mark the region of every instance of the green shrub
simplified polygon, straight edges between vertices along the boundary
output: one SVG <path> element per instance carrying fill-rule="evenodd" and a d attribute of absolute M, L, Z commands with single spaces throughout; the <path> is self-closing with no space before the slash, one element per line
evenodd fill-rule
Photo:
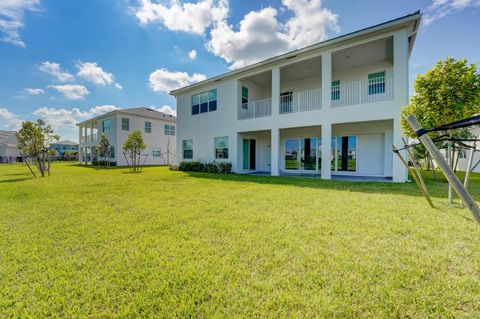
<path fill-rule="evenodd" d="M 231 173 L 232 168 L 232 164 L 229 162 L 202 162 L 198 161 L 186 162 L 180 162 L 178 165 L 171 165 L 170 168 L 172 170 L 186 171 L 197 172 L 201 172 L 226 174 Z"/>

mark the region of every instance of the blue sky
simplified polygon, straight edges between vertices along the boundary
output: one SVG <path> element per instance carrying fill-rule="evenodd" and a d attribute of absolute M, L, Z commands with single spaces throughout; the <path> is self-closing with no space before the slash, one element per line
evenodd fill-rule
<path fill-rule="evenodd" d="M 420 9 L 425 14 L 410 62 L 411 84 L 416 74 L 425 72 L 439 60 L 449 56 L 468 59 L 472 63 L 480 62 L 480 0 L 410 0 L 406 1 L 336 0 L 229 1 L 225 0 L 73 0 L 65 1 L 43 0 L 0 0 L 0 129 L 15 129 L 22 120 L 44 118 L 65 138 L 76 139 L 78 132 L 74 125 L 78 121 L 118 108 L 146 106 L 169 112 L 175 112 L 175 100 L 166 93 L 172 89 L 255 62 L 261 59 L 398 17 Z"/>

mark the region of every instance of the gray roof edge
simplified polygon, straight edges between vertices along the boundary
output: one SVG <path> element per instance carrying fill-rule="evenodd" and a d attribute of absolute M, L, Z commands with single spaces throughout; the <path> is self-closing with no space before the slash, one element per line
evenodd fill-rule
<path fill-rule="evenodd" d="M 149 118 L 157 120 L 162 120 L 163 118 L 156 118 L 152 116 L 152 117 L 145 115 L 135 114 L 127 111 L 134 109 L 139 109 L 137 108 L 130 108 L 128 109 L 119 109 L 108 112 L 89 119 L 75 124 L 77 125 L 75 126 L 80 126 L 87 123 L 98 120 L 102 118 L 108 117 L 117 113 L 120 113 L 132 115 L 136 115 L 136 116 Z M 169 121 L 175 121 L 176 123 L 176 116 L 175 116 L 162 112 L 151 109 L 152 110 L 161 114 L 168 116 L 169 117 L 165 117 L 164 120 Z M 148 110 L 149 108 L 144 107 Z"/>
<path fill-rule="evenodd" d="M 365 28 L 342 35 L 302 48 L 279 55 L 256 63 L 209 78 L 169 92 L 170 95 L 175 96 L 179 95 L 188 90 L 214 82 L 226 77 L 229 77 L 246 72 L 259 67 L 275 63 L 283 59 L 287 59 L 287 58 L 335 44 L 342 41 L 346 41 L 352 38 L 366 34 L 378 31 L 382 29 L 386 29 L 421 19 L 421 11 L 419 10 L 407 15 Z M 418 22 L 415 26 L 416 30 L 418 30 L 419 24 Z M 416 40 L 414 36 L 412 40 Z"/>

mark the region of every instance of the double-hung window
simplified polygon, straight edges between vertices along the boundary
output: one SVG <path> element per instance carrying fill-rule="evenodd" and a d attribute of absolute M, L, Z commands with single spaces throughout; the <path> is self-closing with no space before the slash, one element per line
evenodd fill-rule
<path fill-rule="evenodd" d="M 193 116 L 200 113 L 212 112 L 217 110 L 217 91 L 218 90 L 214 89 L 209 91 L 198 94 L 192 96 L 192 108 L 191 110 Z"/>
<path fill-rule="evenodd" d="M 129 119 L 127 118 L 121 118 L 122 130 L 124 130 L 128 131 L 129 129 Z"/>
<path fill-rule="evenodd" d="M 385 71 L 374 73 L 368 75 L 368 94 L 371 95 L 377 94 L 381 94 L 385 93 Z"/>
<path fill-rule="evenodd" d="M 144 126 L 145 133 L 151 133 L 151 122 L 145 121 L 145 128 Z"/>
<path fill-rule="evenodd" d="M 152 157 L 155 158 L 160 158 L 161 156 L 161 149 L 159 148 L 152 148 Z"/>
<path fill-rule="evenodd" d="M 215 137 L 215 141 L 214 139 L 215 145 L 215 158 L 218 159 L 228 159 L 228 137 L 226 136 L 222 137 Z"/>
<path fill-rule="evenodd" d="M 164 129 L 164 135 L 175 136 L 175 127 L 176 126 L 172 125 L 165 124 Z"/>
<path fill-rule="evenodd" d="M 182 140 L 183 155 L 183 159 L 193 159 L 193 141 L 192 139 Z"/>
<path fill-rule="evenodd" d="M 112 120 L 111 119 L 107 119 L 102 121 L 102 131 L 103 133 L 107 133 L 111 132 L 112 122 Z"/>
<path fill-rule="evenodd" d="M 334 101 L 340 100 L 340 81 L 338 80 L 332 82 L 331 91 L 331 100 Z"/>

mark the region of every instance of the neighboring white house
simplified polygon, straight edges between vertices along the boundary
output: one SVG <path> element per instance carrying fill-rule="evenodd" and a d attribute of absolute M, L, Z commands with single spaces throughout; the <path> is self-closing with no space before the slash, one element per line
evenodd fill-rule
<path fill-rule="evenodd" d="M 462 171 L 466 171 L 468 165 L 468 161 L 470 152 L 470 150 L 464 150 L 459 153 L 455 153 L 458 157 L 457 170 Z M 472 168 L 475 164 L 474 172 L 480 173 L 480 164 L 475 165 L 480 161 L 480 142 L 475 142 L 476 150 L 473 157 Z M 476 127 L 470 129 L 471 134 L 473 135 L 472 138 L 475 139 L 480 137 L 480 128 L 476 126 Z M 465 144 L 474 146 L 474 143 L 472 142 L 464 142 Z M 444 150 L 442 150 L 442 154 L 446 154 Z M 454 158 L 454 161 L 457 161 L 457 158 Z"/>
<path fill-rule="evenodd" d="M 17 142 L 16 133 L 18 132 L 12 131 L 0 131 L 0 163 L 11 163 L 18 162 L 22 160 L 19 150 L 17 148 Z"/>
<path fill-rule="evenodd" d="M 409 60 L 421 18 L 420 11 L 409 15 L 266 60 L 171 92 L 177 98 L 177 147 L 178 151 L 177 162 L 194 160 L 207 161 L 227 160 L 232 162 L 234 173 L 266 172 L 275 175 L 294 173 L 321 174 L 322 179 L 330 179 L 332 175 L 372 176 L 390 178 L 395 182 L 405 182 L 406 169 L 391 151 L 391 144 L 401 146 L 400 108 L 408 104 L 409 92 L 408 80 Z"/>
<path fill-rule="evenodd" d="M 140 130 L 147 148 L 144 152 L 141 162 L 147 165 L 165 165 L 175 162 L 176 146 L 176 120 L 175 116 L 156 111 L 148 108 L 133 108 L 131 109 L 121 109 L 110 112 L 77 124 L 79 128 L 79 160 L 81 164 L 87 164 L 92 162 L 95 153 L 94 149 L 103 133 L 107 137 L 111 146 L 111 161 L 116 163 L 119 166 L 125 166 L 127 163 L 122 147 L 128 136 L 133 130 Z"/>

